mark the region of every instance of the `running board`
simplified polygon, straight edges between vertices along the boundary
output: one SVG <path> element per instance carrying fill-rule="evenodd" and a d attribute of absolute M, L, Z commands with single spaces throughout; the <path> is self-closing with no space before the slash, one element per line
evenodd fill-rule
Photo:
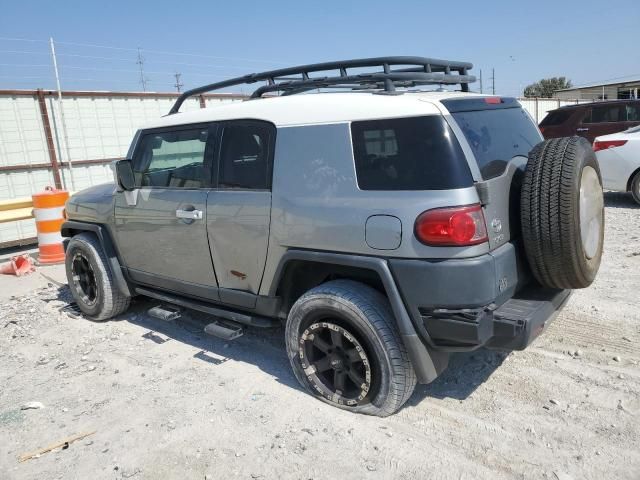
<path fill-rule="evenodd" d="M 281 324 L 278 320 L 265 317 L 253 316 L 249 314 L 241 313 L 212 306 L 210 304 L 194 299 L 189 299 L 179 296 L 146 288 L 136 287 L 135 289 L 136 293 L 146 296 L 168 303 L 203 312 L 208 314 L 226 319 L 237 323 L 249 326 L 263 328 L 276 327 Z"/>

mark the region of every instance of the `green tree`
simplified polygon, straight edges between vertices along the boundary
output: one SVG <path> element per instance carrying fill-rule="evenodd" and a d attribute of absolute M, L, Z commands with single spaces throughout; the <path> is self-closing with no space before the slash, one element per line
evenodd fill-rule
<path fill-rule="evenodd" d="M 526 87 L 524 91 L 524 97 L 533 97 L 552 98 L 554 91 L 572 87 L 572 82 L 565 77 L 553 77 L 551 78 L 541 79 L 541 80 Z"/>

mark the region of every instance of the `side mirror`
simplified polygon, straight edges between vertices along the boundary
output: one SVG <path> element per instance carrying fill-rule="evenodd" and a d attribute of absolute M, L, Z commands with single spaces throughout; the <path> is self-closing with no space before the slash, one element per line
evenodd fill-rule
<path fill-rule="evenodd" d="M 116 174 L 118 182 L 121 188 L 127 191 L 133 190 L 136 188 L 135 183 L 135 179 L 133 170 L 132 165 L 130 160 L 120 160 L 116 162 Z"/>

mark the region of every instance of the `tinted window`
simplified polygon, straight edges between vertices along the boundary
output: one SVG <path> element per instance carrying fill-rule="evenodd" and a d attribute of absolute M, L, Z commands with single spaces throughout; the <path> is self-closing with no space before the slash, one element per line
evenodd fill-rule
<path fill-rule="evenodd" d="M 210 176 L 209 169 L 205 167 L 205 151 L 209 135 L 208 127 L 157 133 L 150 133 L 143 136 L 134 161 L 134 172 L 137 184 L 141 186 L 192 188 L 200 188 L 208 185 Z"/>
<path fill-rule="evenodd" d="M 626 109 L 627 121 L 640 121 L 640 105 L 636 104 L 628 104 L 630 105 L 626 105 Z"/>
<path fill-rule="evenodd" d="M 472 185 L 472 177 L 459 143 L 442 116 L 426 116 L 420 117 L 353 122 L 351 129 L 358 185 L 361 190 L 425 190 L 458 188 Z"/>
<path fill-rule="evenodd" d="M 551 126 L 560 125 L 564 123 L 571 117 L 574 112 L 573 110 L 557 110 L 553 111 L 550 111 L 541 122 L 539 126 Z"/>
<path fill-rule="evenodd" d="M 626 114 L 625 105 L 621 104 L 616 105 L 602 106 L 595 106 L 591 108 L 591 113 L 584 118 L 583 123 L 602 123 L 626 121 Z"/>
<path fill-rule="evenodd" d="M 219 187 L 224 188 L 258 189 L 270 189 L 270 141 L 272 129 L 269 125 L 261 123 L 244 123 L 227 125 L 223 129 L 220 152 L 219 171 Z"/>
<path fill-rule="evenodd" d="M 539 131 L 525 111 L 521 108 L 504 108 L 502 109 L 490 109 L 470 111 L 459 111 L 452 114 L 465 136 L 472 149 L 481 172 L 484 179 L 495 177 L 503 173 L 508 162 L 515 156 L 527 156 L 531 149 L 542 140 Z"/>

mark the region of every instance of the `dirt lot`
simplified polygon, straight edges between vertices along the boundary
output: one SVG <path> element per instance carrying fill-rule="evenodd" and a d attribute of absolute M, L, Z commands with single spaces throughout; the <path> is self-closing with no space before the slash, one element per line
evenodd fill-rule
<path fill-rule="evenodd" d="M 28 279 L 1 278 L 0 293 L 0 479 L 205 478 L 289 479 L 386 478 L 414 479 L 433 478 L 640 479 L 640 211 L 625 195 L 607 194 L 606 251 L 599 277 L 591 288 L 575 293 L 564 311 L 528 351 L 506 354 L 484 351 L 454 356 L 448 371 L 432 385 L 418 387 L 408 405 L 392 418 L 383 419 L 352 415 L 318 402 L 299 389 L 284 354 L 283 331 L 250 331 L 231 344 L 202 335 L 198 323 L 205 318 L 195 313 L 171 325 L 145 315 L 152 303 L 139 300 L 125 316 L 105 323 L 93 323 L 60 311 L 69 299 L 67 287 L 49 280 L 64 280 L 61 267 L 42 268 Z M 94 431 L 92 436 L 19 464 L 18 456 L 76 435 Z M 26 402 L 42 402 L 43 408 L 20 410 Z"/>

